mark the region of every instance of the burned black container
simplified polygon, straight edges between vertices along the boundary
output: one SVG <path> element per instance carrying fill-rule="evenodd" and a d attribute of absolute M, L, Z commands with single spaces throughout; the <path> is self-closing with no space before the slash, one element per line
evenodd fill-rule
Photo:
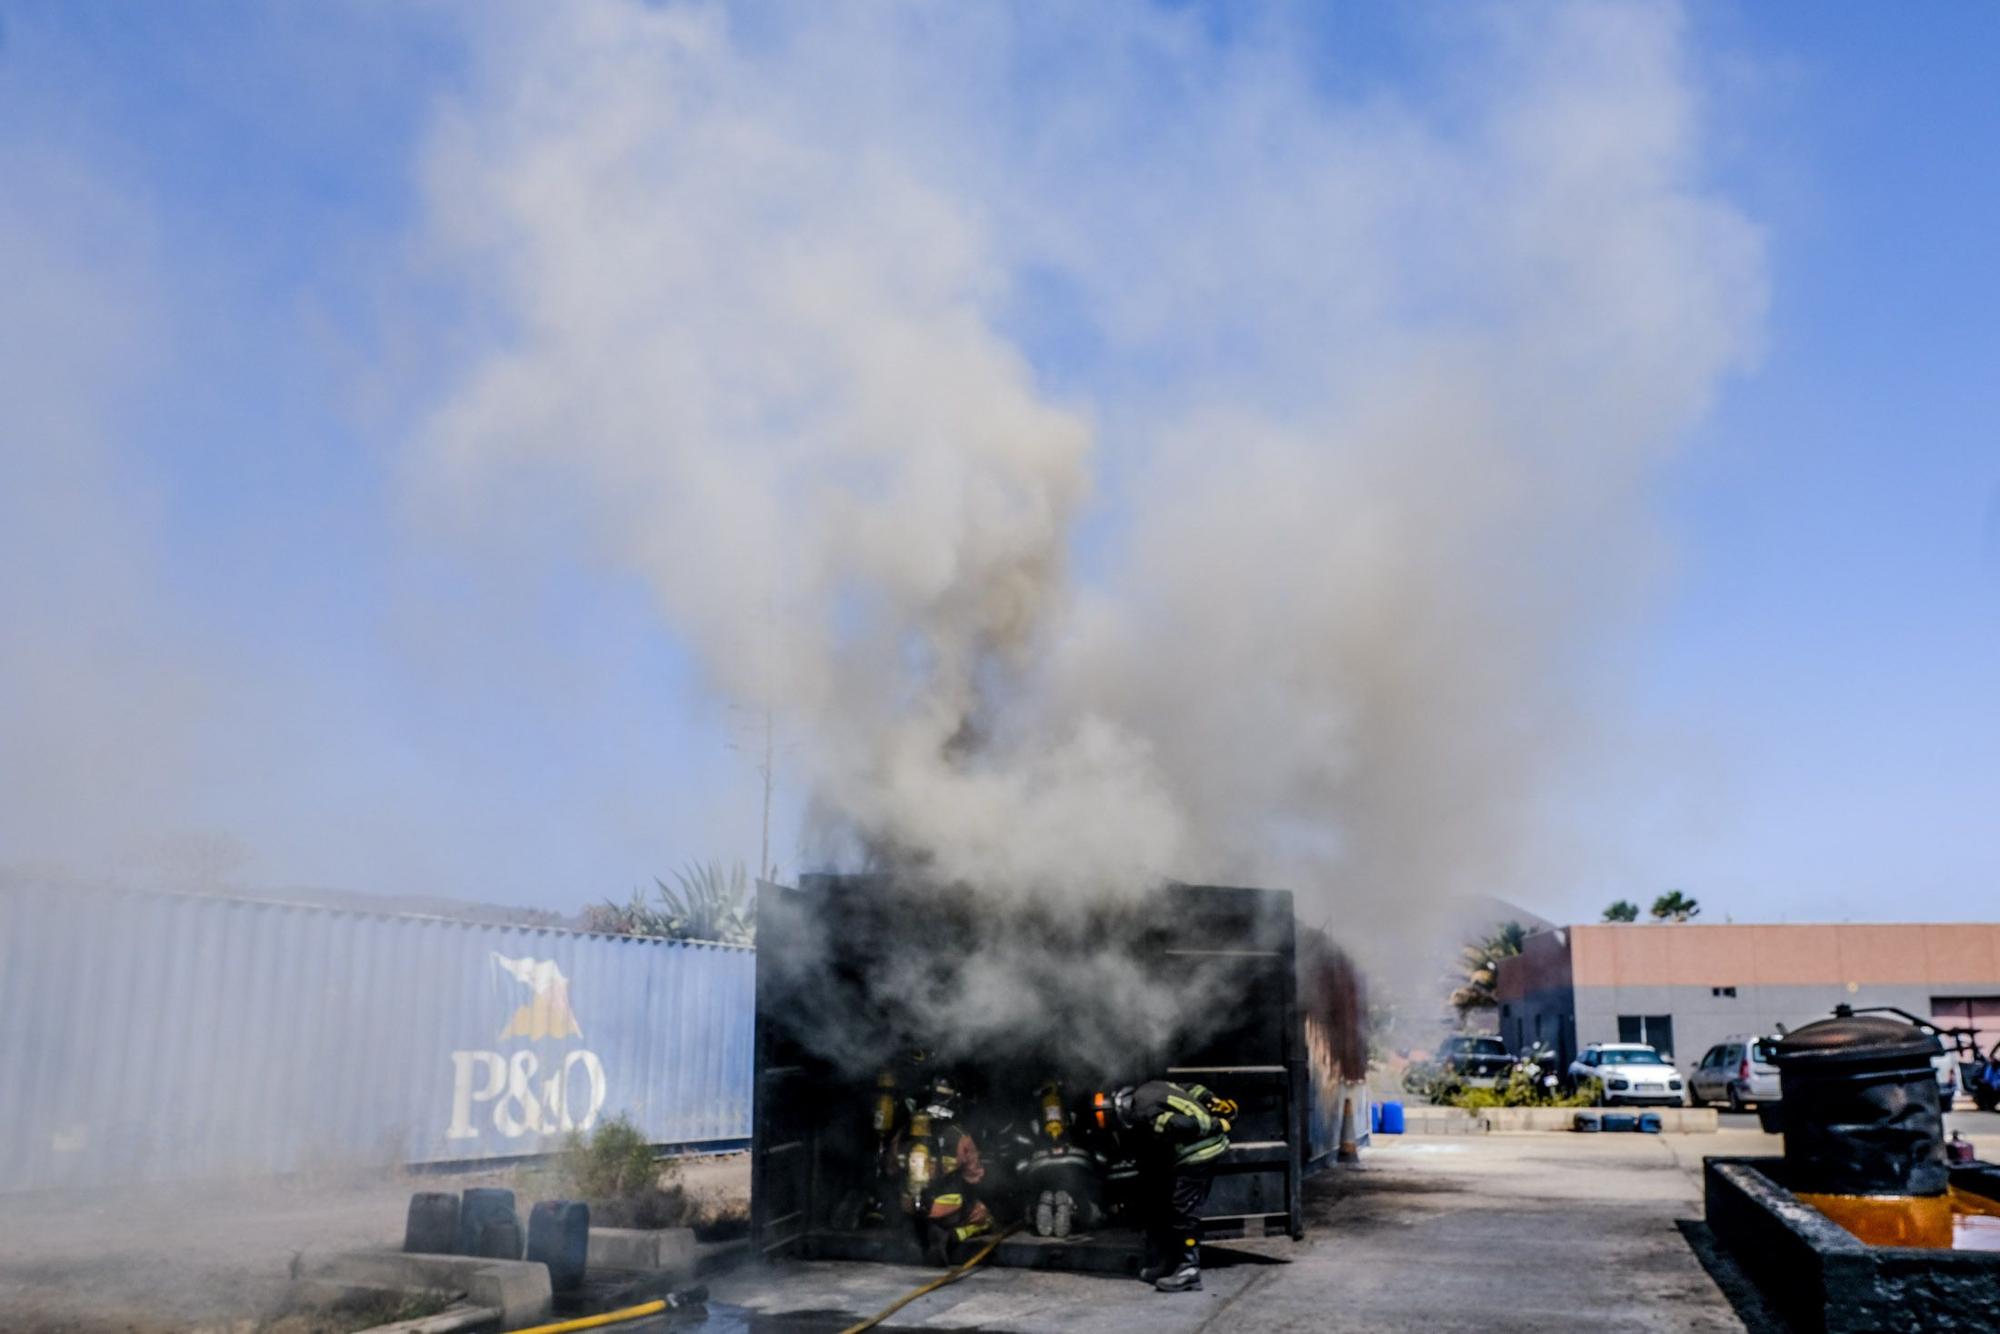
<path fill-rule="evenodd" d="M 768 1258 L 896 1258 L 843 1224 L 841 1202 L 871 1170 L 876 1077 L 892 1051 L 953 1040 L 937 1023 L 992 1019 L 981 1056 L 952 1070 L 977 1103 L 1031 1113 L 1035 1088 L 1053 1076 L 1083 1096 L 1094 1086 L 1160 1076 L 1205 1084 L 1240 1103 L 1229 1151 L 1218 1167 L 1204 1222 L 1205 1236 L 1303 1234 L 1301 1183 L 1310 1163 L 1308 1111 L 1311 1073 L 1296 976 L 1297 934 L 1289 892 L 1177 885 L 1084 910 L 1038 911 L 1032 906 L 871 876 L 810 876 L 795 891 L 768 887 L 760 898 L 752 1217 L 753 1247 Z M 1130 990 L 1202 999 L 1141 1037 L 1119 1038 L 1105 1016 L 1130 1001 Z M 1017 1237 L 995 1256 L 998 1263 L 1110 1269 L 1069 1247 L 1062 1259 Z M 966 1010 L 966 987 L 978 990 L 994 1013 Z M 1012 1033 L 1006 1018 L 1017 1008 L 1037 1020 Z"/>
<path fill-rule="evenodd" d="M 1786 1183 L 1794 1192 L 1833 1195 L 1937 1196 L 1946 1191 L 1948 1174 L 1936 1077 L 1930 1061 L 1942 1051 L 1938 1038 L 1904 1022 L 1879 1016 L 1857 1016 L 1841 1005 L 1833 1017 L 1794 1030 L 1777 1045 L 1774 1058 L 1781 1074 Z"/>

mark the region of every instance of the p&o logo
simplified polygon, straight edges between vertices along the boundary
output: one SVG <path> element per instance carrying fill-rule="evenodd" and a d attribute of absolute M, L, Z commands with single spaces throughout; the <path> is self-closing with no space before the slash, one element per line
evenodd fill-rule
<path fill-rule="evenodd" d="M 579 1045 L 585 1034 L 571 1006 L 569 982 L 555 961 L 510 957 L 494 952 L 491 957 L 495 978 L 507 977 L 527 990 L 526 999 L 518 999 L 497 1040 L 519 1044 L 511 1050 L 458 1050 L 450 1053 L 454 1071 L 452 1109 L 448 1140 L 479 1139 L 486 1121 L 504 1139 L 592 1128 L 608 1094 L 605 1073 L 597 1054 Z"/>

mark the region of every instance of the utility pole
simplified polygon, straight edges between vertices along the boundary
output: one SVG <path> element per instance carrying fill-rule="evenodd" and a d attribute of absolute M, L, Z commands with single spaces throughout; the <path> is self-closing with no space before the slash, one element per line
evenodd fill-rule
<path fill-rule="evenodd" d="M 770 882 L 772 870 L 769 855 L 769 833 L 774 781 L 774 711 L 768 702 L 764 710 L 764 741 L 763 756 L 760 772 L 763 782 L 762 805 L 762 821 L 759 881 Z"/>

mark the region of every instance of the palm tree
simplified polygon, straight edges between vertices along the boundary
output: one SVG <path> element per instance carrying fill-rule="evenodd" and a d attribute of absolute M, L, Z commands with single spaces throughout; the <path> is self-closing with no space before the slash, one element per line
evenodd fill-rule
<path fill-rule="evenodd" d="M 1622 898 L 1610 904 L 1604 911 L 1602 921 L 1609 923 L 1631 923 L 1637 920 L 1639 913 L 1638 905 Z"/>
<path fill-rule="evenodd" d="M 1496 990 L 1498 966 L 1500 959 L 1520 954 L 1528 930 L 1516 920 L 1501 924 L 1492 934 L 1462 947 L 1460 961 L 1464 980 L 1452 993 L 1450 1002 L 1463 1020 L 1473 1010 L 1497 1007 L 1498 1003 Z"/>
<path fill-rule="evenodd" d="M 1649 914 L 1655 921 L 1684 923 L 1699 915 L 1700 909 L 1697 900 L 1676 889 L 1661 895 L 1655 899 Z"/>

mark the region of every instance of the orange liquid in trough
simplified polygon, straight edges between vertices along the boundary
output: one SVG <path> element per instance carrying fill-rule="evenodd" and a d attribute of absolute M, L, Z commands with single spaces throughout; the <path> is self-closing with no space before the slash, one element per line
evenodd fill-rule
<path fill-rule="evenodd" d="M 1989 1251 L 2000 1251 L 2000 1202 L 1953 1188 L 1945 1195 L 1930 1197 L 1882 1197 L 1812 1194 L 1802 1194 L 1798 1197 L 1867 1244 L 1876 1246 Z"/>

